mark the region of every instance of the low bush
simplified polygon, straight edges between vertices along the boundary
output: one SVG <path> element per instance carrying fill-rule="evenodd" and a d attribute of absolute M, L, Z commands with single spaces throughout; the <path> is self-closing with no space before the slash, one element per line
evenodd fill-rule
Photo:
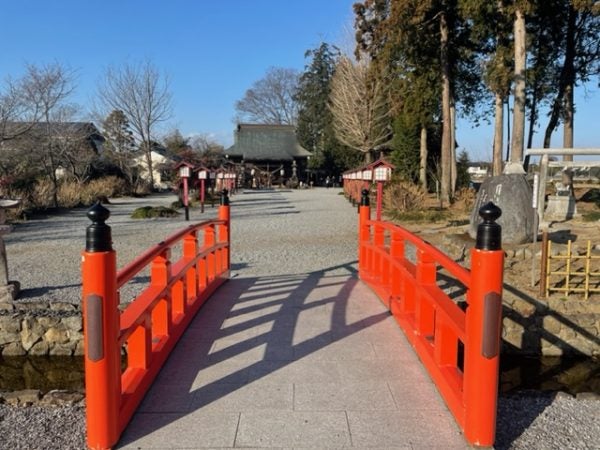
<path fill-rule="evenodd" d="M 584 213 L 582 216 L 583 221 L 589 222 L 600 221 L 600 211 L 590 211 L 592 212 Z"/>
<path fill-rule="evenodd" d="M 448 211 L 442 210 L 420 210 L 422 211 L 417 211 L 397 212 L 392 214 L 392 218 L 396 221 L 401 222 L 414 222 L 418 223 L 425 222 L 429 223 L 434 222 L 438 222 L 446 220 L 450 215 Z"/>
<path fill-rule="evenodd" d="M 155 207 L 149 206 L 146 206 L 135 209 L 130 218 L 137 219 L 142 219 L 164 217 L 175 217 L 180 214 L 172 208 L 161 206 Z"/>

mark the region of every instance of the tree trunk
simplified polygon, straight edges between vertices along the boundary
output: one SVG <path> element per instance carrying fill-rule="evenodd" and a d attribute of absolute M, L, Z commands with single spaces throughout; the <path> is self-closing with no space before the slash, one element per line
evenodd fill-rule
<path fill-rule="evenodd" d="M 553 102 L 549 121 L 545 131 L 544 142 L 544 148 L 549 148 L 551 143 L 551 137 L 558 124 L 560 117 L 562 111 L 568 121 L 566 116 L 567 112 L 563 110 L 563 105 L 570 101 L 566 97 L 567 86 L 574 85 L 574 57 L 575 43 L 574 43 L 576 19 L 577 12 L 570 5 L 567 30 L 565 56 L 563 65 L 560 76 L 557 94 Z M 571 91 L 570 112 L 571 128 L 572 126 L 572 113 L 573 103 Z"/>
<path fill-rule="evenodd" d="M 440 201 L 449 203 L 452 189 L 451 188 L 451 119 L 450 86 L 449 63 L 448 47 L 449 33 L 445 12 L 440 15 L 440 54 L 442 86 L 442 123 L 443 121 L 441 144 L 441 192 Z"/>
<path fill-rule="evenodd" d="M 535 131 L 535 125 L 537 121 L 538 92 L 537 81 L 532 90 L 532 97 L 529 114 L 529 126 L 527 142 L 527 149 L 532 148 L 533 138 Z"/>
<path fill-rule="evenodd" d="M 455 130 L 456 116 L 456 110 L 454 102 L 453 96 L 451 96 L 451 102 L 450 115 L 451 119 L 450 132 L 451 135 L 450 140 L 450 159 L 451 181 L 451 198 L 453 198 L 456 190 L 457 176 L 457 166 L 456 147 Z"/>
<path fill-rule="evenodd" d="M 504 100 L 501 94 L 497 93 L 495 95 L 495 116 L 494 137 L 492 163 L 492 172 L 493 176 L 499 176 L 502 172 L 502 158 L 503 136 L 504 114 Z"/>
<path fill-rule="evenodd" d="M 372 153 L 371 151 L 367 150 L 368 151 L 364 151 L 364 162 L 365 164 L 369 164 L 373 162 Z"/>
<path fill-rule="evenodd" d="M 525 90 L 526 84 L 525 74 L 526 64 L 526 41 L 525 16 L 521 10 L 517 8 L 514 24 L 514 58 L 515 62 L 514 77 L 515 88 L 514 97 L 513 130 L 511 146 L 511 162 L 521 162 L 523 158 L 525 127 L 525 110 L 526 94 Z"/>
<path fill-rule="evenodd" d="M 563 107 L 563 117 L 564 121 L 563 136 L 563 148 L 573 148 L 574 144 L 574 96 L 575 74 L 574 62 L 575 48 L 575 31 L 577 15 L 577 11 L 570 4 L 567 30 L 565 60 L 565 85 Z M 573 161 L 573 155 L 563 155 L 563 161 Z"/>
<path fill-rule="evenodd" d="M 427 127 L 422 125 L 420 135 L 420 158 L 419 175 L 419 179 L 420 183 L 424 190 L 427 190 L 428 187 L 427 182 L 427 160 L 428 156 L 427 135 Z"/>
<path fill-rule="evenodd" d="M 573 125 L 574 119 L 574 93 L 573 84 L 566 84 L 564 96 L 564 117 L 563 140 L 563 148 L 573 148 L 574 144 L 574 129 Z M 563 155 L 563 161 L 573 161 L 573 155 Z"/>
<path fill-rule="evenodd" d="M 150 142 L 146 142 L 143 144 L 145 148 L 145 153 L 148 171 L 149 173 L 149 177 L 150 189 L 154 191 L 154 175 L 153 171 L 152 150 L 151 144 Z"/>

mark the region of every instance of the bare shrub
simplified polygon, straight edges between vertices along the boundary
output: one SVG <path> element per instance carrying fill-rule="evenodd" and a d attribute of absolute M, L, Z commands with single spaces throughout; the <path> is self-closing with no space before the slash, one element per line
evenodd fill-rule
<path fill-rule="evenodd" d="M 476 194 L 475 190 L 471 188 L 462 188 L 456 192 L 453 203 L 452 207 L 455 211 L 464 212 L 470 212 L 475 204 Z"/>
<path fill-rule="evenodd" d="M 51 181 L 46 179 L 39 179 L 36 183 L 30 196 L 28 200 L 31 202 L 31 206 L 35 208 L 45 208 L 50 207 L 53 203 L 53 197 L 54 189 L 53 185 Z"/>
<path fill-rule="evenodd" d="M 383 200 L 385 209 L 389 211 L 400 212 L 415 211 L 421 209 L 425 202 L 427 193 L 418 185 L 404 181 L 400 181 L 389 185 L 385 188 Z"/>
<path fill-rule="evenodd" d="M 77 182 L 69 181 L 65 181 L 60 184 L 58 190 L 58 204 L 62 207 L 70 208 L 78 206 L 81 204 L 81 198 L 83 190 L 83 186 Z"/>
<path fill-rule="evenodd" d="M 86 205 L 91 205 L 99 198 L 108 198 L 121 196 L 128 193 L 127 181 L 115 176 L 106 177 L 92 180 L 87 184 L 86 184 L 81 195 L 81 202 Z"/>

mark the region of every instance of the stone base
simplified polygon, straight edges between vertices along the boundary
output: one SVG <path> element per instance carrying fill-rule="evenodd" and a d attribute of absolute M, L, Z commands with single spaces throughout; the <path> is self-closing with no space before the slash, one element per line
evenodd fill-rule
<path fill-rule="evenodd" d="M 548 196 L 548 202 L 544 214 L 544 219 L 549 220 L 565 220 L 572 219 L 577 213 L 575 197 L 571 196 Z"/>
<path fill-rule="evenodd" d="M 9 281 L 8 285 L 4 286 L 0 286 L 0 303 L 12 303 L 18 296 L 20 292 L 20 283 L 17 281 Z"/>

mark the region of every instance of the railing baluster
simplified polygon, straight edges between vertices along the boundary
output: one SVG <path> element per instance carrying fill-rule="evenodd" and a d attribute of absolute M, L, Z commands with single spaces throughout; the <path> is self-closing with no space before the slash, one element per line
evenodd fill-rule
<path fill-rule="evenodd" d="M 152 312 L 152 339 L 159 338 L 170 335 L 170 324 L 171 326 L 170 311 L 171 293 L 167 292 L 165 296 L 156 304 Z M 171 275 L 171 264 L 170 260 L 171 252 L 171 248 L 166 248 L 162 253 L 153 260 L 151 267 L 151 285 L 157 287 L 166 288 L 170 281 Z"/>
<path fill-rule="evenodd" d="M 206 270 L 207 284 L 214 280 L 216 271 L 216 257 L 215 252 L 213 249 L 206 258 Z M 216 244 L 215 235 L 215 225 L 211 225 L 205 228 L 204 242 L 205 248 L 211 248 Z"/>
<path fill-rule="evenodd" d="M 422 289 L 418 289 L 415 296 L 416 302 L 416 323 L 419 334 L 432 340 L 434 335 L 435 313 L 435 309 L 433 303 L 426 296 Z M 435 286 L 437 274 L 435 261 L 431 255 L 422 249 L 417 249 L 416 281 L 419 286 Z"/>
<path fill-rule="evenodd" d="M 142 322 L 139 326 L 137 326 L 127 341 L 127 366 L 130 368 L 146 370 L 150 366 L 152 355 L 152 335 L 151 331 L 152 327 L 152 320 L 149 314 L 146 313 Z"/>
<path fill-rule="evenodd" d="M 185 280 L 185 300 L 184 304 L 187 304 L 197 297 L 198 286 L 197 277 L 198 273 L 197 264 L 195 264 L 187 270 Z M 195 230 L 185 236 L 183 240 L 183 257 L 187 260 L 194 260 L 196 256 L 198 247 L 197 240 L 197 234 Z M 174 296 L 173 301 L 176 302 L 175 289 L 172 296 Z"/>

